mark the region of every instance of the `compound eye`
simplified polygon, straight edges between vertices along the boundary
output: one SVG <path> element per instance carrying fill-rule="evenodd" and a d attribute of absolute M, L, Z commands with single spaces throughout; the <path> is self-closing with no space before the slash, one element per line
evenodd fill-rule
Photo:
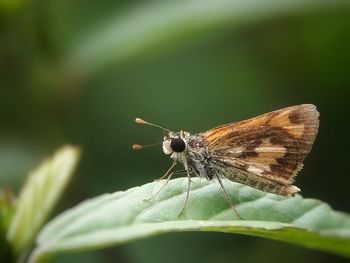
<path fill-rule="evenodd" d="M 186 147 L 186 145 L 184 141 L 180 138 L 172 138 L 171 141 L 170 145 L 171 149 L 175 152 L 178 152 L 179 153 L 184 151 Z"/>

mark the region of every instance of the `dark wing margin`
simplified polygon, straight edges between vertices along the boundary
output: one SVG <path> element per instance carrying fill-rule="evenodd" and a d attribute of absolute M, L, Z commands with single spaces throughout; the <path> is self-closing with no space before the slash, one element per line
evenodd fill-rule
<path fill-rule="evenodd" d="M 219 126 L 208 131 L 202 134 L 204 142 L 207 145 L 212 158 L 221 169 L 226 177 L 234 181 L 241 182 L 265 191 L 287 196 L 293 196 L 300 189 L 292 185 L 294 178 L 303 166 L 303 161 L 311 149 L 318 131 L 319 123 L 319 114 L 315 106 L 311 104 L 302 104 L 267 113 L 247 120 Z"/>

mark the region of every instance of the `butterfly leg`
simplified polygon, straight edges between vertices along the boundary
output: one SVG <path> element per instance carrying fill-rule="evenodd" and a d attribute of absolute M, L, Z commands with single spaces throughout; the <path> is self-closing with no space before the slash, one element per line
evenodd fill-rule
<path fill-rule="evenodd" d="M 175 167 L 176 163 L 176 161 L 174 160 L 171 166 L 162 177 L 159 178 L 154 180 L 156 182 L 162 180 L 167 177 L 170 171 Z"/>
<path fill-rule="evenodd" d="M 167 171 L 164 176 L 161 177 L 161 179 L 167 177 L 165 182 L 164 184 L 152 197 L 144 199 L 144 201 L 149 201 L 156 197 L 164 188 L 168 183 L 174 173 L 175 172 L 171 172 L 171 171 L 175 166 L 176 165 L 176 161 L 174 160 L 172 165 L 171 166 Z"/>
<path fill-rule="evenodd" d="M 173 172 L 174 175 L 178 175 L 179 173 L 179 175 L 184 174 L 186 174 L 186 170 L 177 170 Z"/>
<path fill-rule="evenodd" d="M 186 198 L 183 206 L 178 216 L 179 217 L 181 216 L 187 206 L 187 204 L 189 197 L 190 187 L 192 182 L 190 174 L 187 168 L 186 170 L 188 181 L 188 185 L 187 189 Z"/>
<path fill-rule="evenodd" d="M 226 200 L 230 205 L 234 212 L 236 214 L 239 219 L 244 220 L 240 215 L 236 209 L 235 209 L 234 205 L 230 199 L 228 195 L 220 178 L 218 175 L 215 175 L 218 180 L 222 190 L 223 190 L 224 195 Z"/>

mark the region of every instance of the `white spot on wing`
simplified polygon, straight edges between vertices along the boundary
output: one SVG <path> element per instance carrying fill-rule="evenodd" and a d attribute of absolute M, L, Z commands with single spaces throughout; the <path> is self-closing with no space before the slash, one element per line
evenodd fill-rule
<path fill-rule="evenodd" d="M 273 153 L 283 153 L 283 155 L 287 151 L 285 147 L 281 146 L 265 146 L 261 147 L 258 147 L 253 150 L 258 153 L 262 152 L 262 153 L 266 152 Z"/>
<path fill-rule="evenodd" d="M 255 174 L 261 174 L 265 171 L 262 169 L 258 168 L 254 166 L 252 166 L 250 165 L 247 170 L 249 170 L 247 171 Z"/>
<path fill-rule="evenodd" d="M 229 152 L 231 154 L 238 155 L 242 154 L 245 150 L 245 148 L 243 147 L 236 147 L 229 149 L 228 153 Z"/>

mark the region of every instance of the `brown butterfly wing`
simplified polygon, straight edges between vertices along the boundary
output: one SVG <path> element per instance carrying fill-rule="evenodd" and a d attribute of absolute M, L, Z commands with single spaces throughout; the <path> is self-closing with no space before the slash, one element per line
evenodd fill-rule
<path fill-rule="evenodd" d="M 260 189 L 266 191 L 288 196 L 294 195 L 300 189 L 291 185 L 295 176 L 302 167 L 303 160 L 310 151 L 318 131 L 319 123 L 318 118 L 319 114 L 314 105 L 308 104 L 303 104 L 282 109 L 264 114 L 247 120 L 219 126 L 203 133 L 203 139 L 216 163 L 226 171 L 225 176 L 232 180 L 244 183 Z"/>

